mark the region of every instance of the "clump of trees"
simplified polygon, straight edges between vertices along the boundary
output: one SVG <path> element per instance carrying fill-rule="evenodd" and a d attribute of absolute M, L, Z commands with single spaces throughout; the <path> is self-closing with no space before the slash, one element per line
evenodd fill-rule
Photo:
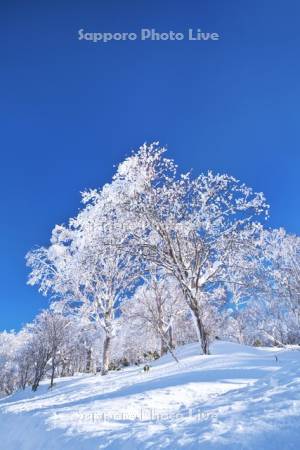
<path fill-rule="evenodd" d="M 87 373 L 96 371 L 96 361 L 103 338 L 92 324 L 88 324 L 83 318 L 63 315 L 50 309 L 41 312 L 32 323 L 26 325 L 19 333 L 11 332 L 0 333 L 0 395 L 7 395 L 18 389 L 24 389 L 29 384 L 34 392 L 36 391 L 42 379 L 49 378 L 49 388 L 53 387 L 55 377 L 73 376 L 76 372 Z"/>
<path fill-rule="evenodd" d="M 254 344 L 258 340 L 265 344 L 285 345 L 289 343 L 299 343 L 299 309 L 300 251 L 299 238 L 288 234 L 283 230 L 266 230 L 262 224 L 268 215 L 268 206 L 264 197 L 230 175 L 209 173 L 194 176 L 190 173 L 181 174 L 173 160 L 165 158 L 165 150 L 156 143 L 145 144 L 119 165 L 111 182 L 99 189 L 82 193 L 83 206 L 77 216 L 69 220 L 68 224 L 56 226 L 52 233 L 50 245 L 32 250 L 27 254 L 27 263 L 30 269 L 29 284 L 36 285 L 41 293 L 53 299 L 52 308 L 42 313 L 20 333 L 1 333 L 0 341 L 1 392 L 6 394 L 29 383 L 34 391 L 44 377 L 49 377 L 52 388 L 55 376 L 65 376 L 80 372 L 95 372 L 100 370 L 103 376 L 113 367 L 141 362 L 150 355 L 170 353 L 176 359 L 174 348 L 178 345 L 198 340 L 203 353 L 208 355 L 211 342 L 216 336 L 230 338 L 242 343 Z"/>

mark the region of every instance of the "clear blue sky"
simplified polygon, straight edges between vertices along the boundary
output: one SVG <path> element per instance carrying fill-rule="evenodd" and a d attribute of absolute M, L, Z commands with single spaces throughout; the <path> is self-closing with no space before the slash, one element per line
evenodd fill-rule
<path fill-rule="evenodd" d="M 299 28 L 300 4 L 298 0 L 278 1 L 274 0 L 122 1 L 23 1 L 5 0 L 0 5 L 1 53 L 0 87 L 1 91 L 1 219 L 0 290 L 1 300 L 0 329 L 18 329 L 48 303 L 35 289 L 26 285 L 25 253 L 34 246 L 48 243 L 51 230 L 55 224 L 64 222 L 78 210 L 80 198 L 79 192 L 88 187 L 97 187 L 110 180 L 114 167 L 125 155 L 145 141 L 159 140 L 169 146 L 169 156 L 174 157 L 183 169 L 194 168 L 195 172 L 212 170 L 229 172 L 260 191 L 264 191 L 271 205 L 270 227 L 284 226 L 291 232 L 299 233 L 300 103 L 300 37 Z M 137 32 L 142 28 L 155 28 L 160 31 L 186 32 L 189 27 L 221 33 L 219 42 L 144 42 L 138 41 L 95 44 L 76 40 L 79 28 L 92 31 Z"/>

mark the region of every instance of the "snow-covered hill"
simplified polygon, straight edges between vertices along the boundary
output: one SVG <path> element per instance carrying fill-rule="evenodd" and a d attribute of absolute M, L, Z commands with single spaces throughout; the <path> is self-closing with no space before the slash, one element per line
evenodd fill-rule
<path fill-rule="evenodd" d="M 283 450 L 300 448 L 300 351 L 293 351 L 252 348 L 231 343 L 217 342 L 212 347 L 212 356 L 200 356 L 197 344 L 188 345 L 177 350 L 179 365 L 168 355 L 152 364 L 149 373 L 144 373 L 141 367 L 134 367 L 111 373 L 105 377 L 89 375 L 57 380 L 55 388 L 49 392 L 47 383 L 42 384 L 37 393 L 32 393 L 29 389 L 2 400 L 0 404 L 0 448 L 4 450 L 79 450 L 113 449 L 117 450 L 174 449 L 220 450 L 224 449 Z"/>

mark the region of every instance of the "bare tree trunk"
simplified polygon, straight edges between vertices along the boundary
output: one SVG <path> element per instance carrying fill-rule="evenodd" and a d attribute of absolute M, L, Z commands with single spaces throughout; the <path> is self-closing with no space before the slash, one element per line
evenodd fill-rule
<path fill-rule="evenodd" d="M 28 379 L 29 369 L 29 365 L 26 364 L 26 367 L 21 370 L 21 376 L 20 385 L 23 390 L 25 390 L 27 384 L 29 380 Z"/>
<path fill-rule="evenodd" d="M 164 354 L 168 352 L 169 351 L 174 360 L 178 363 L 179 361 L 174 352 L 172 347 L 171 347 L 167 336 L 160 330 L 158 330 L 160 335 L 161 341 L 161 346 L 166 350 Z"/>
<path fill-rule="evenodd" d="M 171 325 L 165 333 L 161 330 L 160 329 L 161 345 L 160 356 L 162 356 L 166 354 L 170 349 L 174 349 L 172 332 L 172 328 Z"/>
<path fill-rule="evenodd" d="M 32 385 L 32 390 L 34 393 L 37 389 L 39 384 L 39 381 L 35 380 L 34 381 Z"/>
<path fill-rule="evenodd" d="M 168 348 L 166 344 L 166 340 L 164 336 L 163 337 L 163 333 L 161 333 L 161 343 L 160 356 L 161 356 L 165 355 L 168 351 Z"/>
<path fill-rule="evenodd" d="M 107 335 L 106 336 L 104 341 L 103 352 L 103 357 L 102 366 L 101 375 L 106 375 L 108 372 L 110 360 L 111 341 L 111 336 Z"/>
<path fill-rule="evenodd" d="M 32 391 L 36 391 L 38 387 L 40 382 L 44 376 L 45 374 L 47 362 L 49 361 L 50 355 L 48 354 L 42 354 L 36 362 L 34 372 L 34 379 L 32 385 Z"/>
<path fill-rule="evenodd" d="M 173 341 L 173 330 L 172 325 L 170 325 L 168 330 L 169 338 L 169 347 L 173 349 L 175 348 Z"/>
<path fill-rule="evenodd" d="M 51 375 L 50 388 L 52 388 L 54 384 L 55 367 L 55 360 L 53 357 L 52 362 Z"/>
<path fill-rule="evenodd" d="M 91 372 L 92 360 L 92 348 L 89 348 L 87 352 L 87 357 L 86 368 L 86 372 L 89 373 Z"/>
<path fill-rule="evenodd" d="M 43 376 L 43 374 L 41 370 L 37 369 L 35 372 L 34 379 L 32 386 L 32 391 L 34 392 L 36 391 Z"/>
<path fill-rule="evenodd" d="M 209 353 L 209 340 L 208 335 L 205 330 L 204 325 L 201 318 L 199 309 L 198 308 L 192 307 L 192 311 L 194 316 L 200 341 L 203 354 L 208 355 Z"/>

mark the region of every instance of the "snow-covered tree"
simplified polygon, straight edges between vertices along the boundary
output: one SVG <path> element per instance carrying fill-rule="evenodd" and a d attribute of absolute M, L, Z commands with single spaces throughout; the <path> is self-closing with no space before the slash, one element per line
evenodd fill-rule
<path fill-rule="evenodd" d="M 17 334 L 13 331 L 9 332 L 3 331 L 5 332 L 0 333 L 0 397 L 2 396 L 11 394 L 15 389 L 15 388 L 18 383 L 18 367 L 16 363 L 16 354 L 20 345 Z"/>
<path fill-rule="evenodd" d="M 252 316 L 255 320 L 252 325 L 260 335 L 259 338 L 262 342 L 278 345 L 283 345 L 289 343 L 300 343 L 300 237 L 288 234 L 283 228 L 277 230 L 265 230 L 263 234 L 263 239 L 261 247 L 262 261 L 261 265 L 264 276 L 264 280 L 261 294 L 251 300 L 249 306 L 252 310 Z"/>
<path fill-rule="evenodd" d="M 174 343 L 174 321 L 186 314 L 187 306 L 183 297 L 182 291 L 175 278 L 164 274 L 163 272 L 154 267 L 148 271 L 148 275 L 142 285 L 138 287 L 133 297 L 124 304 L 122 311 L 126 319 L 131 320 L 137 318 L 141 320 L 142 327 L 150 326 L 156 336 L 160 341 L 160 356 L 164 355 L 167 351 L 171 352 L 176 359 L 173 353 Z"/>
<path fill-rule="evenodd" d="M 165 149 L 155 144 L 145 144 L 138 151 L 121 163 L 112 183 L 115 199 L 123 208 L 124 214 L 130 216 L 131 234 L 132 238 L 128 243 L 128 251 L 141 255 L 145 260 L 154 264 L 176 279 L 194 316 L 196 326 L 204 354 L 209 352 L 210 321 L 205 322 L 205 315 L 210 308 L 209 301 L 215 298 L 213 291 L 228 282 L 228 267 L 235 261 L 235 270 L 239 270 L 238 252 L 252 240 L 254 235 L 261 226 L 254 221 L 254 215 L 266 215 L 268 210 L 263 193 L 257 193 L 231 176 L 208 173 L 194 178 L 189 172 L 178 176 L 175 163 L 171 160 L 164 158 Z M 229 258 L 235 253 L 235 258 Z"/>
<path fill-rule="evenodd" d="M 126 297 L 137 280 L 137 272 L 139 268 L 136 257 L 125 250 L 124 241 L 128 239 L 126 224 L 111 200 L 111 193 L 108 185 L 101 191 L 97 192 L 93 191 L 84 193 L 83 198 L 85 206 L 75 219 L 71 219 L 68 227 L 56 226 L 53 231 L 50 248 L 43 247 L 28 253 L 27 262 L 31 269 L 29 283 L 33 285 L 39 285 L 39 290 L 44 294 L 53 293 L 56 301 L 59 297 L 63 302 L 79 306 L 79 312 L 98 324 L 104 332 L 105 337 L 103 346 L 102 371 L 103 375 L 107 373 L 110 360 L 111 341 L 114 335 L 114 321 L 116 312 L 122 301 Z"/>

